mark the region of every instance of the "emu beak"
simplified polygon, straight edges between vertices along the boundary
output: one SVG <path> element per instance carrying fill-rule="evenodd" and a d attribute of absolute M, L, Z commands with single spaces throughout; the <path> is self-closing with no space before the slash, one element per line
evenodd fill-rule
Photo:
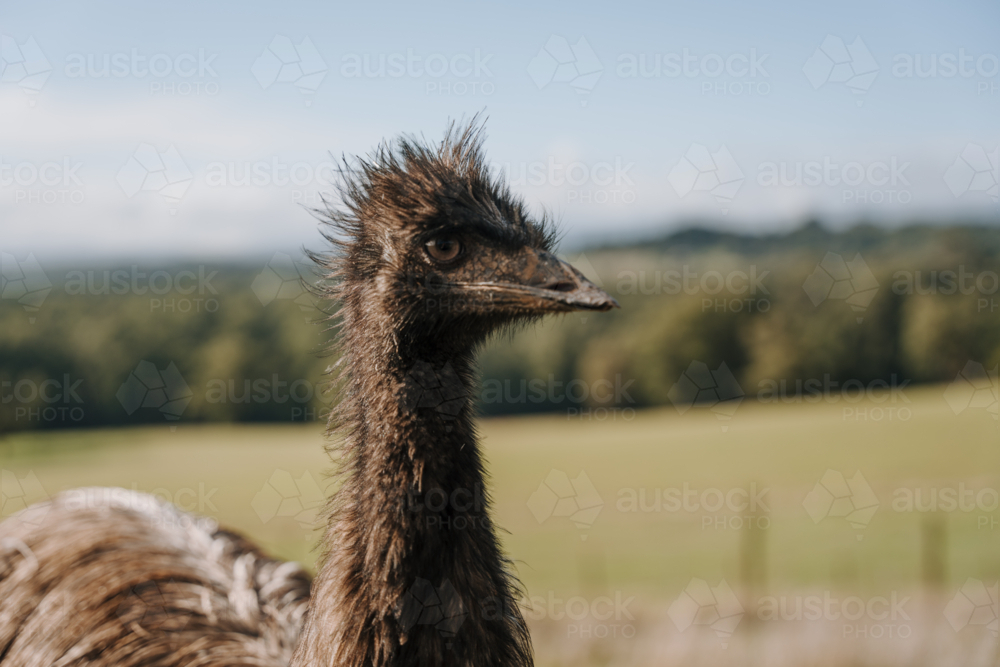
<path fill-rule="evenodd" d="M 507 261 L 503 265 L 490 267 L 496 279 L 486 281 L 442 283 L 445 285 L 465 291 L 485 293 L 491 304 L 512 307 L 521 311 L 529 311 L 541 314 L 583 310 L 606 311 L 620 306 L 614 298 L 588 280 L 571 265 L 546 252 L 525 248 L 520 255 Z"/>
<path fill-rule="evenodd" d="M 620 306 L 614 298 L 591 282 L 570 264 L 544 252 L 532 252 L 534 261 L 529 260 L 528 265 L 529 272 L 524 283 L 528 295 L 543 301 L 539 310 L 587 310 L 606 311 Z M 557 307 L 546 307 L 547 303 Z"/>

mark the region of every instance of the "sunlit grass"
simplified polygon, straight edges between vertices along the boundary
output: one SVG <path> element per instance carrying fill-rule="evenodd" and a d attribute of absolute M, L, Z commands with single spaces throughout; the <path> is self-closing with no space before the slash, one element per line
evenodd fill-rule
<path fill-rule="evenodd" d="M 529 592 L 554 590 L 566 595 L 613 590 L 636 592 L 652 601 L 674 597 L 692 577 L 740 582 L 740 546 L 750 512 L 669 510 L 621 511 L 620 500 L 643 489 L 649 503 L 658 489 L 720 490 L 724 494 L 737 487 L 767 487 L 765 512 L 753 518 L 758 529 L 763 525 L 767 588 L 779 590 L 827 585 L 874 592 L 921 584 L 922 527 L 929 513 L 895 511 L 892 500 L 898 488 L 1000 488 L 1000 429 L 985 410 L 968 409 L 956 416 L 945 402 L 939 386 L 905 392 L 910 404 L 838 403 L 765 405 L 744 401 L 732 419 L 722 423 L 709 409 L 697 407 L 680 416 L 673 408 L 637 412 L 630 420 L 599 420 L 560 415 L 482 420 L 481 425 L 490 466 L 497 524 Z M 272 553 L 314 566 L 316 533 L 308 528 L 308 516 L 261 516 L 252 500 L 278 469 L 299 478 L 306 473 L 321 487 L 332 464 L 324 451 L 320 424 L 285 426 L 192 426 L 181 423 L 172 431 L 167 425 L 138 429 L 21 433 L 0 442 L 0 466 L 20 480 L 33 471 L 47 495 L 82 485 L 118 486 L 153 492 L 247 534 Z M 995 579 L 1000 571 L 1000 510 L 979 507 L 943 513 L 947 543 L 944 547 L 947 581 L 960 583 L 968 577 Z M 803 507 L 803 499 L 829 468 L 850 477 L 860 470 L 881 504 L 866 527 L 853 527 L 842 518 L 829 517 L 815 524 Z M 550 516 L 538 523 L 527 501 L 551 470 L 587 475 L 605 504 L 590 527 L 578 527 L 568 517 Z M 876 420 L 872 407 L 895 408 Z"/>

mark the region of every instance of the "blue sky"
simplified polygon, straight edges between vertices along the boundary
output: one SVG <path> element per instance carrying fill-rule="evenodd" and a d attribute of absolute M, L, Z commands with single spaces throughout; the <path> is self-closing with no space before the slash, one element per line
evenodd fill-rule
<path fill-rule="evenodd" d="M 547 4 L 507 2 L 405 3 L 172 3 L 140 8 L 133 3 L 5 3 L 0 19 L 4 44 L 0 115 L 0 251 L 51 256 L 238 255 L 317 245 L 315 222 L 301 207 L 327 188 L 330 155 L 364 153 L 384 138 L 406 131 L 438 139 L 448 120 L 486 111 L 489 157 L 534 207 L 549 209 L 560 219 L 569 245 L 670 230 L 694 221 L 751 232 L 791 228 L 813 215 L 840 225 L 867 218 L 891 224 L 914 219 L 946 221 L 968 216 L 996 218 L 997 145 L 1000 140 L 1000 7 L 992 2 L 772 3 L 752 7 L 739 2 Z M 410 69 L 389 77 L 392 63 L 410 57 Z M 124 74 L 101 73 L 105 59 Z"/>

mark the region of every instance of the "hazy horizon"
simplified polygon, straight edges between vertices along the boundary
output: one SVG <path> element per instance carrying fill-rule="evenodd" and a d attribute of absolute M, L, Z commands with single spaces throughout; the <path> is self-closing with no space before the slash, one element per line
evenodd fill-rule
<path fill-rule="evenodd" d="M 487 155 L 535 211 L 549 210 L 560 223 L 567 248 L 667 233 L 693 223 L 754 234 L 791 229 L 814 217 L 837 229 L 863 220 L 893 226 L 908 221 L 996 220 L 998 216 L 1000 72 L 996 37 L 1000 8 L 990 2 L 847 4 L 826 8 L 780 3 L 750 8 L 738 3 L 579 5 L 571 11 L 516 3 L 500 6 L 441 3 L 431 9 L 401 4 L 335 6 L 302 2 L 272 10 L 228 2 L 206 7 L 188 1 L 150 9 L 138 21 L 123 2 L 105 2 L 96 10 L 62 2 L 12 4 L 4 10 L 0 69 L 0 251 L 53 257 L 248 256 L 320 245 L 315 221 L 305 209 L 329 189 L 334 161 L 342 155 L 365 154 L 381 141 L 406 132 L 439 141 L 449 120 L 487 115 Z"/>

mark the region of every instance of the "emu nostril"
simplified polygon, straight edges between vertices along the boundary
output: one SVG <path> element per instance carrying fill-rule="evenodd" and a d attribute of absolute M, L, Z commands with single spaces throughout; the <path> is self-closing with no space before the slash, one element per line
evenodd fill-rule
<path fill-rule="evenodd" d="M 570 281 L 558 281 L 558 282 L 542 285 L 541 288 L 558 292 L 571 292 L 577 289 L 577 285 Z"/>

